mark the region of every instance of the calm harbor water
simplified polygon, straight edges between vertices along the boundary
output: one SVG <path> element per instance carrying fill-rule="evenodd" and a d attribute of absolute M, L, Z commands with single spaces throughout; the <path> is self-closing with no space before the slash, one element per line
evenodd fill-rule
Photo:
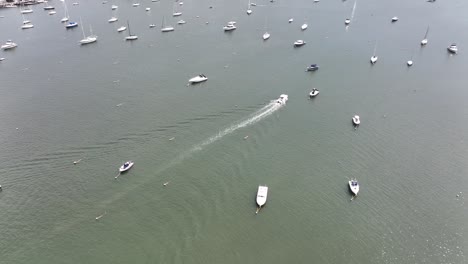
<path fill-rule="evenodd" d="M 57 15 L 48 15 L 41 5 L 32 6 L 34 13 L 25 15 L 36 27 L 21 31 L 22 19 L 18 8 L 0 9 L 0 43 L 12 38 L 19 45 L 14 51 L 0 51 L 0 64 L 0 185 L 0 263 L 380 263 L 466 263 L 468 215 L 466 206 L 468 162 L 468 103 L 467 77 L 468 1 L 382 1 L 358 0 L 351 24 L 346 30 L 343 19 L 351 16 L 354 2 L 337 0 L 257 1 L 251 16 L 246 16 L 247 1 L 184 0 L 183 7 L 166 0 L 158 2 L 142 0 L 137 8 L 129 0 L 101 1 L 82 0 L 76 6 L 67 1 L 71 19 L 84 24 L 68 31 L 59 21 L 63 16 L 62 1 L 49 1 L 56 7 Z M 265 207 L 255 216 L 255 195 L 259 184 L 269 185 L 269 199 Z M 88 34 L 90 26 L 99 39 L 97 43 L 79 46 L 82 25 Z M 362 186 L 358 197 L 351 202 L 347 181 L 355 176 Z M 138 41 L 125 42 L 126 33 L 115 30 L 128 22 Z M 203 72 L 210 79 L 201 85 L 187 86 L 187 80 Z M 123 161 L 135 160 L 134 168 L 114 180 Z M 290 99 L 284 107 L 271 106 L 270 102 L 284 92 Z M 159 31 L 163 17 L 176 31 L 164 34 Z M 233 19 L 239 29 L 225 34 L 222 27 Z M 360 114 L 362 125 L 355 131 L 350 120 L 354 114 Z M 456 41 L 460 54 L 450 56 L 445 48 Z M 321 69 L 313 74 L 304 71 L 310 63 L 318 63 Z M 375 46 L 380 60 L 372 67 L 369 62 Z M 429 25 L 428 46 L 421 48 L 419 44 Z M 307 97 L 313 86 L 321 91 L 313 101 Z M 299 49 L 292 46 L 298 38 L 308 43 Z M 266 30 L 272 35 L 268 42 L 260 39 Z M 173 9 L 184 13 L 181 18 L 172 18 Z M 113 15 L 119 16 L 118 23 L 106 22 Z M 392 16 L 401 18 L 397 23 L 389 23 Z M 414 60 L 414 67 L 405 66 L 408 59 Z M 308 23 L 308 30 L 299 30 L 302 23 Z M 182 18 L 188 22 L 184 25 L 175 25 Z M 111 3 L 120 7 L 112 13 Z"/>

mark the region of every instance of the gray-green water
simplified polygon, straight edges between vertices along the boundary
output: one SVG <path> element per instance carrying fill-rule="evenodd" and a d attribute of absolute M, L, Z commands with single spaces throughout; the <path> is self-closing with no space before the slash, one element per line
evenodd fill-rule
<path fill-rule="evenodd" d="M 463 0 L 443 1 L 380 1 L 358 0 L 352 24 L 346 31 L 343 20 L 350 15 L 354 1 L 323 0 L 315 4 L 310 0 L 273 2 L 258 0 L 251 16 L 246 16 L 247 1 L 185 1 L 180 9 L 187 24 L 178 26 L 172 16 L 173 2 L 165 0 L 155 3 L 145 0 L 135 9 L 130 1 L 110 1 L 106 4 L 88 0 L 75 7 L 68 1 L 71 19 L 78 21 L 81 15 L 87 33 L 90 24 L 100 40 L 87 46 L 78 46 L 82 29 L 65 30 L 59 20 L 64 16 L 60 1 L 54 1 L 58 14 L 50 17 L 41 5 L 33 6 L 34 13 L 25 16 L 34 23 L 35 29 L 20 30 L 22 19 L 18 9 L 0 9 L 0 42 L 12 39 L 20 45 L 15 50 L 0 52 L 7 59 L 0 63 L 0 185 L 0 263 L 422 263 L 466 263 L 467 193 L 468 154 L 467 53 L 468 2 Z M 269 197 L 266 207 L 255 216 L 255 196 L 258 184 L 269 185 Z M 287 104 L 260 119 L 261 109 L 284 92 L 290 96 Z M 361 192 L 352 202 L 346 181 L 353 176 L 360 180 Z M 125 33 L 115 31 L 128 20 L 139 41 L 124 42 Z M 114 179 L 123 160 L 135 160 L 135 167 L 128 173 Z M 187 80 L 202 72 L 210 79 L 201 85 L 187 86 Z M 159 29 L 163 15 L 177 30 L 163 35 Z M 109 24 L 111 3 L 119 5 L 117 23 Z M 222 32 L 222 26 L 234 19 L 239 29 L 229 34 Z M 449 55 L 445 48 L 454 41 L 459 45 L 459 55 Z M 355 131 L 350 120 L 355 113 L 361 115 L 362 125 Z M 379 61 L 373 67 L 368 63 L 376 42 Z M 321 64 L 318 73 L 303 72 L 309 63 Z M 307 96 L 312 87 L 320 88 L 320 95 L 312 101 Z M 429 24 L 428 47 L 418 46 Z M 308 44 L 295 50 L 292 43 L 303 38 Z M 272 37 L 264 43 L 261 37 L 267 27 Z M 308 22 L 309 28 L 301 33 L 300 24 Z M 411 57 L 415 65 L 410 69 L 405 64 Z M 390 24 L 390 17 L 399 16 L 399 22 Z M 94 218 L 105 213 L 98 222 Z"/>

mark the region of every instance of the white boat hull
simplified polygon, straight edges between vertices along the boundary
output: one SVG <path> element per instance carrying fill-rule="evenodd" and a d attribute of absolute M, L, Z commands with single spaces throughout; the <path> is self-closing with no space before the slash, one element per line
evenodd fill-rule
<path fill-rule="evenodd" d="M 319 93 L 319 91 L 317 90 L 313 91 L 312 90 L 309 94 L 309 95 L 311 98 L 317 96 Z"/>
<path fill-rule="evenodd" d="M 349 187 L 351 191 L 354 195 L 357 195 L 359 191 L 359 185 L 356 180 L 356 185 L 353 185 L 353 180 L 351 180 L 347 183 L 349 183 Z"/>
<path fill-rule="evenodd" d="M 138 36 L 134 35 L 130 36 L 128 36 L 124 39 L 127 40 L 137 40 L 138 38 Z"/>
<path fill-rule="evenodd" d="M 377 56 L 372 56 L 370 60 L 371 64 L 375 64 L 377 62 L 378 58 Z"/>
<path fill-rule="evenodd" d="M 134 164 L 134 162 L 133 161 L 129 161 L 128 160 L 129 164 L 126 168 L 123 164 L 119 169 L 119 172 L 125 172 L 129 170 Z"/>
<path fill-rule="evenodd" d="M 263 40 L 266 40 L 270 38 L 270 34 L 269 33 L 265 33 L 263 36 Z"/>
<path fill-rule="evenodd" d="M 258 189 L 257 193 L 256 202 L 259 207 L 261 207 L 265 204 L 267 200 L 268 188 L 267 186 L 259 186 Z"/>
<path fill-rule="evenodd" d="M 86 37 L 86 38 L 81 40 L 80 43 L 82 45 L 93 43 L 97 41 L 97 37 L 93 36 L 88 36 L 90 37 Z"/>
<path fill-rule="evenodd" d="M 194 77 L 190 79 L 189 78 L 189 83 L 200 83 L 208 80 L 209 79 L 205 76 L 197 76 L 195 77 Z"/>
<path fill-rule="evenodd" d="M 124 27 L 121 27 L 117 29 L 117 32 L 122 32 L 126 30 L 128 28 Z"/>
<path fill-rule="evenodd" d="M 164 32 L 169 32 L 174 31 L 174 28 L 172 27 L 164 27 L 166 28 L 162 28 L 161 31 Z"/>
<path fill-rule="evenodd" d="M 356 117 L 355 115 L 352 119 L 353 124 L 356 125 L 360 125 L 360 117 L 356 115 Z"/>
<path fill-rule="evenodd" d="M 301 30 L 304 30 L 308 28 L 308 25 L 307 24 L 303 24 L 301 27 Z"/>
<path fill-rule="evenodd" d="M 286 104 L 286 103 L 288 100 L 288 95 L 284 94 L 281 94 L 279 98 L 276 101 L 277 104 L 282 105 Z"/>

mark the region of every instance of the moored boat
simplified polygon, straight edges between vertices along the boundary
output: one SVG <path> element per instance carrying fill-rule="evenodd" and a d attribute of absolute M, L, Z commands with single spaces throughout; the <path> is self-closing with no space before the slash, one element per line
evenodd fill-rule
<path fill-rule="evenodd" d="M 226 31 L 231 31 L 236 29 L 235 23 L 230 22 L 225 26 L 224 25 L 223 30 Z"/>
<path fill-rule="evenodd" d="M 266 31 L 263 35 L 263 40 L 266 40 L 270 38 L 270 34 L 267 32 Z"/>
<path fill-rule="evenodd" d="M 5 44 L 0 47 L 1 49 L 6 50 L 16 48 L 18 45 L 11 40 L 8 40 Z"/>
<path fill-rule="evenodd" d="M 307 67 L 306 71 L 315 71 L 319 69 L 319 66 L 316 64 L 311 64 L 311 65 Z"/>
<path fill-rule="evenodd" d="M 360 125 L 360 117 L 359 115 L 355 115 L 352 119 L 353 124 L 357 126 L 358 125 Z"/>
<path fill-rule="evenodd" d="M 303 30 L 307 29 L 308 25 L 307 24 L 303 24 L 301 27 L 301 30 Z"/>
<path fill-rule="evenodd" d="M 299 47 L 304 45 L 307 43 L 305 41 L 301 40 L 297 40 L 294 42 L 294 46 L 297 47 Z"/>
<path fill-rule="evenodd" d="M 456 54 L 458 51 L 457 45 L 454 43 L 453 43 L 446 49 L 451 53 L 452 53 Z"/>
<path fill-rule="evenodd" d="M 258 188 L 256 199 L 256 201 L 257 205 L 261 208 L 265 204 L 267 200 L 268 188 L 269 187 L 265 186 L 260 185 Z"/>
<path fill-rule="evenodd" d="M 65 28 L 70 29 L 68 28 L 73 28 L 78 26 L 78 23 L 76 22 L 70 22 L 66 24 L 65 27 Z"/>
<path fill-rule="evenodd" d="M 204 74 L 200 74 L 200 75 L 194 77 L 190 79 L 189 78 L 189 83 L 198 83 L 203 82 L 208 80 L 208 79 Z"/>
<path fill-rule="evenodd" d="M 318 95 L 319 94 L 319 90 L 315 88 L 313 88 L 311 92 L 309 94 L 310 98 L 312 98 Z"/>
<path fill-rule="evenodd" d="M 351 191 L 354 195 L 355 197 L 358 194 L 359 190 L 359 184 L 357 180 L 356 179 L 352 179 L 347 183 L 349 183 L 349 187 Z"/>

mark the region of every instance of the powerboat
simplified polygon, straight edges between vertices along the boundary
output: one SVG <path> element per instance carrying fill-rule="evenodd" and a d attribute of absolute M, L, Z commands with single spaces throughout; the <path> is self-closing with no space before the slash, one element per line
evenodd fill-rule
<path fill-rule="evenodd" d="M 391 21 L 392 22 L 397 22 L 398 20 L 398 16 L 397 18 L 396 16 L 392 18 Z"/>
<path fill-rule="evenodd" d="M 174 17 L 179 16 L 183 15 L 182 14 L 182 12 L 174 12 L 173 15 Z"/>
<path fill-rule="evenodd" d="M 407 61 L 407 66 L 410 67 L 413 65 L 413 61 L 412 60 L 408 60 L 410 61 Z"/>
<path fill-rule="evenodd" d="M 197 76 L 190 79 L 189 78 L 189 83 L 198 83 L 203 82 L 208 80 L 208 78 L 203 74 L 201 74 Z"/>
<path fill-rule="evenodd" d="M 347 183 L 349 183 L 349 187 L 352 193 L 356 196 L 358 194 L 359 190 L 359 184 L 357 180 L 356 179 L 352 179 Z"/>
<path fill-rule="evenodd" d="M 358 125 L 360 124 L 360 119 L 359 115 L 355 115 L 352 119 L 353 124 L 357 126 Z"/>
<path fill-rule="evenodd" d="M 0 47 L 1 49 L 6 50 L 16 48 L 18 45 L 10 40 L 8 40 L 5 44 Z"/>
<path fill-rule="evenodd" d="M 313 88 L 311 92 L 309 94 L 310 98 L 312 98 L 318 95 L 319 94 L 319 90 L 315 88 Z"/>
<path fill-rule="evenodd" d="M 119 169 L 120 172 L 125 172 L 129 170 L 134 164 L 134 162 L 132 161 L 128 161 L 124 163 Z"/>
<path fill-rule="evenodd" d="M 56 8 L 53 6 L 49 6 L 51 5 L 43 7 L 44 10 L 53 10 Z"/>
<path fill-rule="evenodd" d="M 167 32 L 174 31 L 174 27 L 170 26 L 167 26 L 162 28 L 161 29 L 162 32 Z"/>
<path fill-rule="evenodd" d="M 263 40 L 266 40 L 270 38 L 270 34 L 267 32 L 266 31 L 263 35 Z"/>
<path fill-rule="evenodd" d="M 22 24 L 21 29 L 29 29 L 34 27 L 34 25 L 30 23 L 28 23 L 23 25 Z"/>
<path fill-rule="evenodd" d="M 308 25 L 307 24 L 303 24 L 301 27 L 301 30 L 303 30 L 307 29 Z"/>
<path fill-rule="evenodd" d="M 69 18 L 67 17 L 65 17 L 61 19 L 62 24 L 63 23 L 69 21 Z"/>
<path fill-rule="evenodd" d="M 346 20 L 345 18 L 345 25 L 349 25 L 351 21 L 348 17 Z"/>
<path fill-rule="evenodd" d="M 111 8 L 113 10 L 115 10 L 119 7 L 116 5 L 112 5 Z"/>
<path fill-rule="evenodd" d="M 118 28 L 117 31 L 118 32 L 122 32 L 126 30 L 128 28 L 124 26 L 122 26 Z"/>
<path fill-rule="evenodd" d="M 257 205 L 261 208 L 265 204 L 267 200 L 268 188 L 269 187 L 265 186 L 260 185 L 258 188 L 256 199 L 256 201 Z"/>
<path fill-rule="evenodd" d="M 370 60 L 371 64 L 375 64 L 377 62 L 378 58 L 379 57 L 375 55 L 373 56 L 372 56 Z"/>
<path fill-rule="evenodd" d="M 118 18 L 116 17 L 112 17 L 107 21 L 110 23 L 112 23 L 118 21 Z"/>
<path fill-rule="evenodd" d="M 92 43 L 97 41 L 97 36 L 93 35 L 89 36 L 84 38 L 85 39 L 80 40 L 80 44 L 83 45 Z"/>
<path fill-rule="evenodd" d="M 149 28 L 153 28 L 157 26 L 155 24 L 151 24 L 150 23 Z"/>
<path fill-rule="evenodd" d="M 223 27 L 224 31 L 231 31 L 236 29 L 235 23 L 230 22 L 227 24 L 228 25 Z"/>
<path fill-rule="evenodd" d="M 423 39 L 421 42 L 421 46 L 425 46 L 428 42 L 427 38 Z"/>
<path fill-rule="evenodd" d="M 456 54 L 458 51 L 458 49 L 456 43 L 452 43 L 447 49 L 450 53 L 452 53 Z"/>
<path fill-rule="evenodd" d="M 76 22 L 68 22 L 70 23 L 66 24 L 65 28 L 70 29 L 68 28 L 73 28 L 78 26 L 78 23 Z"/>
<path fill-rule="evenodd" d="M 47 13 L 50 15 L 53 15 L 57 13 L 55 10 L 53 10 Z"/>
<path fill-rule="evenodd" d="M 280 104 L 281 105 L 287 104 L 286 103 L 288 100 L 288 95 L 284 94 L 281 94 L 279 98 L 276 101 L 276 103 Z"/>
<path fill-rule="evenodd" d="M 288 23 L 292 23 L 294 20 L 295 19 L 291 18 L 288 20 Z"/>
<path fill-rule="evenodd" d="M 297 47 L 303 46 L 303 45 L 307 43 L 302 40 L 297 40 L 294 42 L 294 46 Z"/>
<path fill-rule="evenodd" d="M 319 69 L 319 66 L 316 64 L 310 64 L 312 65 L 308 66 L 306 70 L 309 71 L 315 71 Z"/>
<path fill-rule="evenodd" d="M 184 20 L 180 20 L 176 23 L 180 25 L 182 24 L 185 24 L 187 22 Z"/>
<path fill-rule="evenodd" d="M 141 4 L 138 3 L 135 3 L 131 6 L 136 7 L 137 7 Z"/>

